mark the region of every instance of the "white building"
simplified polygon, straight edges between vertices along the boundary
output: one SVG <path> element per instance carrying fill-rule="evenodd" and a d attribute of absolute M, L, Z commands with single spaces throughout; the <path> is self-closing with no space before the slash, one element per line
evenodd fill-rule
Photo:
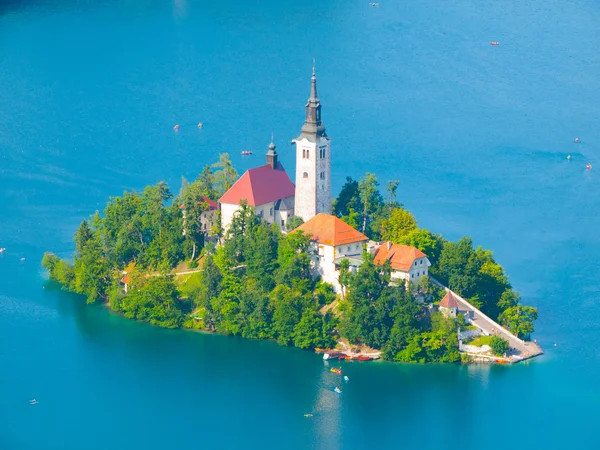
<path fill-rule="evenodd" d="M 330 142 L 321 119 L 321 105 L 317 93 L 315 70 L 313 66 L 310 95 L 305 110 L 305 122 L 299 136 L 293 141 L 296 145 L 296 182 L 295 215 L 300 217 L 306 222 L 319 213 L 331 214 L 332 206 L 331 181 L 331 163 Z"/>
<path fill-rule="evenodd" d="M 222 228 L 227 231 L 234 215 L 243 201 L 254 207 L 258 216 L 265 219 L 269 224 L 277 223 L 283 231 L 288 218 L 294 215 L 294 201 L 295 187 L 284 168 L 278 160 L 278 155 L 272 141 L 266 156 L 267 164 L 259 167 L 247 170 L 225 194 L 220 198 Z"/>
<path fill-rule="evenodd" d="M 363 247 L 368 241 L 368 237 L 353 228 L 338 218 L 329 214 L 319 213 L 296 229 L 311 235 L 311 246 L 310 253 L 312 270 L 315 277 L 320 276 L 323 281 L 333 285 L 335 292 L 341 293 L 341 286 L 339 282 L 339 264 L 342 259 L 348 259 L 353 273 L 362 263 L 362 255 Z"/>
<path fill-rule="evenodd" d="M 446 295 L 444 297 L 440 302 L 439 307 L 440 312 L 442 312 L 445 316 L 449 317 L 456 318 L 458 311 L 458 303 L 451 291 L 447 291 Z"/>
<path fill-rule="evenodd" d="M 383 265 L 385 261 L 389 261 L 392 269 L 391 278 L 392 281 L 400 279 L 412 282 L 417 283 L 420 278 L 428 275 L 428 269 L 431 265 L 426 255 L 415 247 L 399 244 L 394 244 L 390 242 L 385 242 L 375 250 L 374 264 Z"/>

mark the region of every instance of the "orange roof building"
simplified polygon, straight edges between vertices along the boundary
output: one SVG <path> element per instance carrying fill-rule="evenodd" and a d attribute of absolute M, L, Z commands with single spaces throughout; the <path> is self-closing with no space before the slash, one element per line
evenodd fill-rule
<path fill-rule="evenodd" d="M 444 297 L 440 302 L 439 306 L 445 308 L 451 309 L 454 308 L 458 308 L 458 303 L 455 297 L 452 293 L 451 291 L 448 291 Z"/>
<path fill-rule="evenodd" d="M 319 213 L 293 231 L 302 231 L 311 236 L 311 245 L 314 251 L 310 253 L 312 270 L 315 277 L 320 277 L 323 281 L 331 284 L 337 293 L 342 293 L 342 287 L 339 282 L 339 268 L 341 260 L 346 259 L 350 262 L 350 270 L 354 272 L 359 269 L 362 262 L 363 247 L 369 240 L 367 236 L 353 228 L 335 216 L 323 213 Z"/>
<path fill-rule="evenodd" d="M 380 265 L 384 265 L 388 260 L 392 269 L 392 279 L 402 278 L 408 281 L 417 282 L 419 278 L 428 275 L 428 269 L 431 265 L 426 255 L 415 247 L 399 244 L 394 244 L 388 241 L 379 246 L 375 251 L 374 263 Z"/>
<path fill-rule="evenodd" d="M 368 237 L 344 222 L 337 217 L 329 214 L 319 213 L 296 229 L 311 235 L 311 240 L 321 244 L 335 247 L 350 244 L 362 243 L 368 241 Z M 362 247 L 361 250 L 358 254 L 362 253 Z"/>

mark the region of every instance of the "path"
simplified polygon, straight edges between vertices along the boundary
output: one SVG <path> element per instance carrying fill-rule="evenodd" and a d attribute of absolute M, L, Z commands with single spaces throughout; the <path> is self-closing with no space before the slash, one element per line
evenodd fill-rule
<path fill-rule="evenodd" d="M 542 350 L 537 343 L 523 341 L 484 314 L 456 293 L 443 285 L 431 276 L 430 278 L 432 282 L 448 291 L 452 292 L 458 303 L 459 307 L 459 312 L 470 312 L 469 322 L 482 330 L 487 335 L 496 335 L 502 337 L 509 341 L 509 345 L 513 350 L 509 351 L 509 355 L 514 362 L 521 360 L 531 358 L 543 354 Z"/>

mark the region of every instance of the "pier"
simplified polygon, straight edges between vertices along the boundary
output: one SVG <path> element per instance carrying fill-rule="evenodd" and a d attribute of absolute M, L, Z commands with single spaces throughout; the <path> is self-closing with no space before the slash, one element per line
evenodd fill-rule
<path fill-rule="evenodd" d="M 490 336 L 494 335 L 499 336 L 505 339 L 509 342 L 510 349 L 506 357 L 494 357 L 487 355 L 473 355 L 474 359 L 484 361 L 506 363 L 515 363 L 541 355 L 543 352 L 541 348 L 537 343 L 524 341 L 516 336 L 476 308 L 459 295 L 445 286 L 434 278 L 430 277 L 431 281 L 443 289 L 447 292 L 451 292 L 458 302 L 458 312 L 464 314 L 468 322 L 478 328 L 485 335 Z"/>

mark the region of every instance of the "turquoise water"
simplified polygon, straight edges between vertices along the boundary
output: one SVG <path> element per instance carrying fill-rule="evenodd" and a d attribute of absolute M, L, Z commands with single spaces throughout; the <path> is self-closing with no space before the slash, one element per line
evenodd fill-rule
<path fill-rule="evenodd" d="M 597 448 L 595 428 L 600 401 L 599 301 L 600 155 L 600 58 L 597 47 L 600 4 L 587 0 L 533 2 L 460 0 L 456 1 L 382 2 L 378 9 L 361 0 L 248 1 L 136 0 L 2 0 L 0 6 L 0 247 L 8 248 L 0 257 L 0 450 L 54 449 L 279 448 L 355 449 L 378 448 L 464 449 L 469 448 Z M 122 319 L 49 285 L 38 261 L 46 249 L 68 258 L 73 248 L 71 237 L 80 220 L 102 207 L 108 197 L 165 179 L 177 192 L 182 174 L 190 179 L 221 152 L 229 151 L 240 170 L 259 164 L 273 131 L 284 166 L 293 168 L 293 147 L 287 144 L 301 129 L 313 56 L 316 60 L 324 122 L 332 139 L 334 188 L 337 192 L 346 177 L 374 171 L 382 181 L 400 178 L 399 197 L 424 227 L 453 239 L 472 234 L 475 243 L 491 249 L 527 302 L 541 309 L 535 337 L 547 352 L 541 359 L 512 367 L 415 366 L 349 363 L 344 368 L 351 379 L 340 396 L 331 391 L 340 378 L 328 372 L 316 355 L 270 343 L 160 329 Z M 254 157 L 241 158 L 244 148 L 256 151 Z M 585 172 L 588 160 L 596 167 Z"/>

